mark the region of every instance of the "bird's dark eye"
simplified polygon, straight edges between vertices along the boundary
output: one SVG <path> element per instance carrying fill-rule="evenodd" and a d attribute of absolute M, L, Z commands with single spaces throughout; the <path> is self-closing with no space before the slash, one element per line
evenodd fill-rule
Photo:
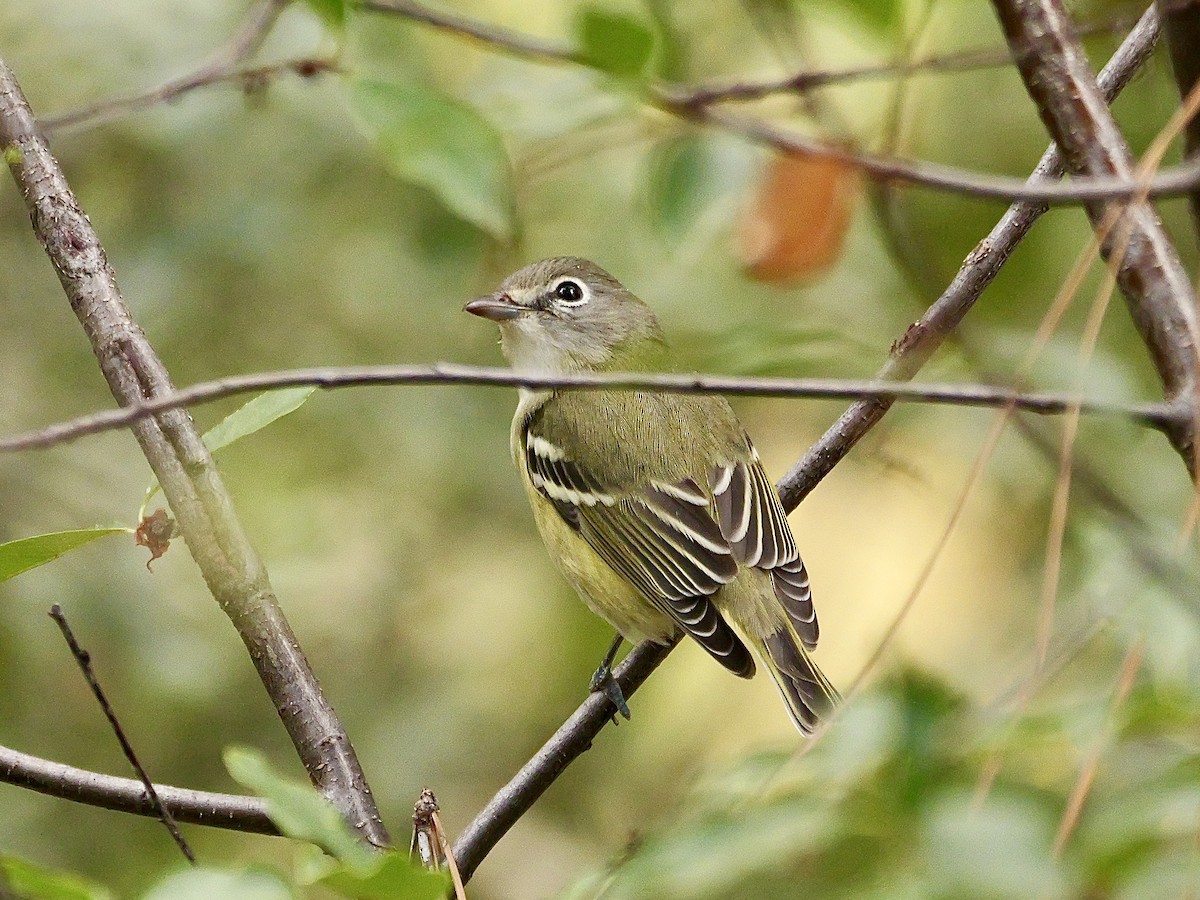
<path fill-rule="evenodd" d="M 558 285 L 555 290 L 555 295 L 559 300 L 569 303 L 575 303 L 580 301 L 583 297 L 583 289 L 577 282 L 570 280 L 565 280 Z"/>

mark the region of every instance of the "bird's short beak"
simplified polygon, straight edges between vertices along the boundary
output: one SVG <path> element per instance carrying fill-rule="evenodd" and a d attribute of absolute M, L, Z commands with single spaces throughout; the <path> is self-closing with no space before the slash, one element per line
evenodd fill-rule
<path fill-rule="evenodd" d="M 502 292 L 497 292 L 490 295 L 472 300 L 463 306 L 466 312 L 497 322 L 501 322 L 513 319 L 525 312 L 526 308 L 514 302 L 509 294 Z"/>

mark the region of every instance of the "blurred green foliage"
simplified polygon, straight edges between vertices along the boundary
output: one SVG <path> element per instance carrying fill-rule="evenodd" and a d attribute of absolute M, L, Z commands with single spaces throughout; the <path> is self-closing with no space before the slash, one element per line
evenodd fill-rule
<path fill-rule="evenodd" d="M 134 313 L 180 385 L 236 372 L 314 365 L 498 360 L 493 331 L 461 314 L 461 305 L 528 260 L 570 252 L 594 258 L 655 306 L 686 367 L 719 372 L 868 377 L 1003 209 L 940 191 L 867 189 L 837 266 L 813 282 L 782 287 L 749 281 L 736 263 L 733 236 L 768 153 L 730 134 L 698 130 L 639 104 L 647 72 L 691 84 L 1002 46 L 988 5 L 893 2 L 528 3 L 473 0 L 458 12 L 576 46 L 591 66 L 537 64 L 406 21 L 316 0 L 285 10 L 261 58 L 336 53 L 343 74 L 210 87 L 101 126 L 55 132 L 51 143 L 101 236 Z M 1083 422 L 1047 670 L 1031 675 L 1060 425 L 1032 420 L 1011 428 L 885 661 L 818 743 L 800 745 L 765 678 L 741 683 L 684 646 L 635 697 L 633 723 L 605 732 L 496 849 L 469 887 L 472 899 L 545 897 L 1144 897 L 1200 894 L 1196 745 L 1200 647 L 1195 552 L 1176 549 L 1193 491 L 1166 442 L 1124 421 Z M 455 833 L 576 706 L 610 635 L 561 582 L 536 539 L 508 454 L 509 392 L 447 387 L 327 392 L 223 452 L 220 467 L 308 656 L 345 722 L 398 843 L 419 790 L 432 786 Z M 77 765 L 124 775 L 120 753 L 44 612 L 53 601 L 64 605 L 144 763 L 157 781 L 237 791 L 221 760 L 228 744 L 251 745 L 303 777 L 238 638 L 204 588 L 180 541 L 147 572 L 144 551 L 115 539 L 92 544 L 0 585 L 0 743 Z M 991 419 L 977 410 L 898 407 L 791 517 L 814 582 L 823 630 L 818 660 L 839 686 L 854 681 L 934 549 Z M 0 852 L 7 889 L 33 896 L 329 896 L 300 877 L 314 859 L 284 840 L 185 828 L 206 869 L 186 874 L 159 824 L 0 786 Z M 200 65 L 236 30 L 246 4 L 145 0 L 12 0 L 0 7 L 0 51 L 41 115 L 151 88 Z M 811 133 L 988 172 L 1024 175 L 1045 147 L 1046 134 L 1011 67 L 830 85 L 803 103 L 777 97 L 754 109 Z M 14 190 L 0 190 L 0 431 L 11 433 L 112 404 Z M 126 433 L 0 458 L 0 542 L 135 519 L 149 471 Z M 1042 219 L 927 374 L 942 380 L 1011 372 L 1089 231 L 1078 210 L 1056 210 Z M 1127 315 L 1114 303 L 1095 359 L 1081 371 L 1076 343 L 1099 274 L 1094 273 L 1030 380 L 1116 399 L 1157 397 L 1156 377 Z M 774 476 L 783 473 L 845 404 L 740 400 L 737 406 Z M 1178 103 L 1165 58 L 1157 55 L 1114 108 L 1135 149 L 1142 150 Z M 1076 826 L 1056 857 L 1055 838 L 1082 770 L 1099 760 Z M 1114 685 L 1130 645 L 1146 645 L 1133 693 L 1114 709 Z M 1159 205 L 1192 270 L 1195 244 L 1184 203 Z M 1141 11 L 1097 0 L 1079 13 L 1092 21 Z M 206 429 L 239 405 L 230 401 L 194 411 Z M 1099 64 L 1118 36 L 1099 32 L 1087 44 Z"/>

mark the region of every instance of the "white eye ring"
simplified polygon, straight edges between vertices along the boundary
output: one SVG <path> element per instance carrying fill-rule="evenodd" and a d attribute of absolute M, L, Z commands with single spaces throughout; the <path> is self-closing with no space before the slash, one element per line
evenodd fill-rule
<path fill-rule="evenodd" d="M 551 292 L 557 305 L 567 307 L 578 307 L 590 302 L 590 293 L 587 287 L 582 281 L 572 278 L 563 278 L 555 284 Z"/>

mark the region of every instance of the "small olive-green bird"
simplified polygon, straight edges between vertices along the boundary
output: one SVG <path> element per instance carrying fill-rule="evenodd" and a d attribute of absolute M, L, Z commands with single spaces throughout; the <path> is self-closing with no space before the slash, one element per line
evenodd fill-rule
<path fill-rule="evenodd" d="M 750 440 L 726 400 L 722 397 L 627 391 L 563 391 L 522 389 L 510 441 L 542 538 L 559 567 L 590 608 L 617 629 L 617 638 L 592 682 L 593 690 L 605 690 L 623 715 L 629 711 L 609 668 L 622 639 L 664 641 L 682 630 L 736 676 L 752 678 L 756 666 L 746 644 L 754 648 L 771 673 L 798 730 L 809 735 L 837 701 L 837 692 L 808 656 L 817 643 L 818 629 L 807 574 L 779 499 Z M 464 310 L 498 323 L 503 352 L 515 371 L 544 374 L 661 370 L 669 359 L 659 323 L 646 305 L 600 267 L 582 258 L 560 257 L 533 263 L 510 276 L 494 294 L 468 302 Z"/>

